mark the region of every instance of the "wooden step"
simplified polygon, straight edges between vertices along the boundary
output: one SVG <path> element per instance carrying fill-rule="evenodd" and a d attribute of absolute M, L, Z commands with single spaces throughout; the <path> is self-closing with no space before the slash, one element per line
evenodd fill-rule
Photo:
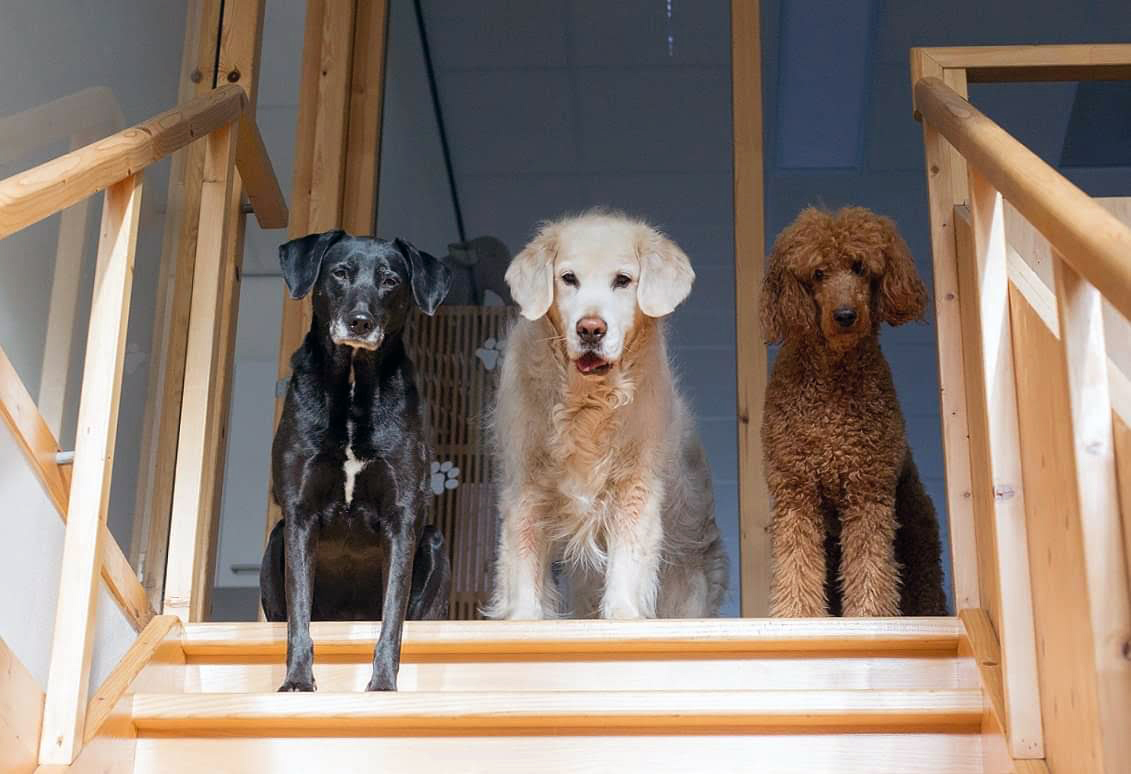
<path fill-rule="evenodd" d="M 219 734 L 282 736 L 302 732 L 333 736 L 362 732 L 368 735 L 417 733 L 499 735 L 539 731 L 621 735 L 631 733 L 748 733 L 773 731 L 900 732 L 926 731 L 973 732 L 981 727 L 983 700 L 979 691 L 655 691 L 632 692 L 588 691 L 523 692 L 243 694 L 135 694 L 132 704 L 132 718 L 138 733 L 156 732 L 189 736 Z"/>
<path fill-rule="evenodd" d="M 656 654 L 703 655 L 829 651 L 877 653 L 895 651 L 956 652 L 963 629 L 957 617 L 909 618 L 732 619 L 637 621 L 571 620 L 537 621 L 406 622 L 403 640 L 402 661 L 432 658 L 479 658 L 500 656 Z M 184 626 L 183 645 L 186 656 L 280 655 L 286 651 L 286 624 L 285 623 L 197 623 Z M 370 657 L 380 628 L 380 622 L 315 622 L 310 626 L 316 655 L 346 655 Z"/>
<path fill-rule="evenodd" d="M 972 660 L 958 657 L 957 644 L 962 625 L 955 619 L 825 620 L 786 622 L 764 620 L 624 622 L 587 621 L 410 623 L 407 628 L 398 685 L 400 691 L 635 690 L 775 690 L 830 689 L 925 690 L 975 689 L 979 683 Z M 186 661 L 185 691 L 267 693 L 277 688 L 284 679 L 285 626 L 276 624 L 190 624 L 182 640 Z M 367 685 L 378 623 L 323 623 L 312 626 L 316 654 L 315 677 L 321 692 L 359 692 Z"/>
<path fill-rule="evenodd" d="M 557 774 L 706 774 L 982 774 L 1009 771 L 1005 768 L 987 768 L 982 738 L 978 733 L 874 733 L 722 734 L 709 733 L 680 735 L 635 734 L 620 736 L 529 734 L 502 737 L 457 735 L 416 737 L 394 736 L 187 737 L 139 736 L 131 774 L 239 774 L 332 772 L 336 774 L 371 774 L 375 772 L 440 772 L 444 774 L 528 774 L 542 771 Z"/>

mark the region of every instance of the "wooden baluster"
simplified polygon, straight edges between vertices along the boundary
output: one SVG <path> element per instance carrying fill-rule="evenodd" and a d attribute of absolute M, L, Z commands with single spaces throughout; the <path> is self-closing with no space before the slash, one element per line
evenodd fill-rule
<path fill-rule="evenodd" d="M 234 183 L 238 127 L 231 125 L 217 130 L 207 138 L 200 210 L 200 225 L 196 255 L 175 476 L 163 613 L 175 615 L 187 622 L 201 620 L 204 595 L 201 587 L 203 573 L 198 573 L 207 553 L 211 515 L 205 512 L 211 505 L 215 470 L 213 459 L 220 449 L 219 436 L 224 420 L 223 412 L 210 409 L 221 386 L 219 372 L 223 365 L 219 358 L 225 282 L 224 272 L 230 269 L 225 258 L 230 241 L 229 230 L 235 227 L 234 213 L 229 205 Z"/>
<path fill-rule="evenodd" d="M 992 540 L 979 541 L 983 548 L 991 546 L 998 580 L 997 619 L 1003 659 L 1002 667 L 1011 754 L 1015 759 L 1043 758 L 1043 737 L 1037 673 L 1034 621 L 1029 569 L 1025 503 L 1011 337 L 1005 236 L 1002 196 L 971 166 L 969 178 L 971 244 L 959 251 L 970 264 L 963 268 L 975 282 L 977 302 L 964 307 L 964 313 L 975 314 L 980 337 L 966 345 L 980 348 L 981 388 L 979 416 L 973 416 L 987 443 L 985 458 L 988 463 L 991 491 L 987 493 L 989 523 L 978 523 L 978 531 L 988 530 Z"/>
<path fill-rule="evenodd" d="M 135 252 L 140 219 L 142 184 L 140 173 L 108 187 L 105 193 L 76 436 L 76 446 L 50 666 L 39 758 L 41 764 L 71 764 L 81 748 L 95 623 L 95 595 L 100 569 L 101 545 L 111 483 Z"/>
<path fill-rule="evenodd" d="M 1069 495 L 1077 498 L 1082 534 L 1088 610 L 1091 625 L 1096 695 L 1101 728 L 1108 730 L 1100 737 L 1103 772 L 1125 771 L 1131 760 L 1131 735 L 1125 732 L 1131 725 L 1131 661 L 1126 656 L 1131 628 L 1131 601 L 1129 597 L 1127 566 L 1117 484 L 1107 357 L 1103 317 L 1103 300 L 1098 290 L 1071 268 L 1061 256 L 1056 255 L 1054 265 L 1062 363 L 1066 374 L 1074 450 L 1075 490 Z"/>

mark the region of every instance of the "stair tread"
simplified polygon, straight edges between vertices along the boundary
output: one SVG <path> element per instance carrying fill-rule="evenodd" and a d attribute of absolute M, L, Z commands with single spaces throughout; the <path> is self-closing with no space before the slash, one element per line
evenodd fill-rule
<path fill-rule="evenodd" d="M 603 620 L 406 622 L 401 657 L 408 662 L 421 657 L 467 657 L 501 655 L 550 655 L 616 653 L 677 653 L 682 655 L 720 653 L 841 651 L 846 652 L 918 651 L 955 652 L 963 629 L 956 617 L 930 618 L 713 619 L 692 620 L 607 621 Z M 251 622 L 247 623 L 197 623 L 185 625 L 182 643 L 186 657 L 281 654 L 286 650 L 286 624 Z M 380 630 L 380 622 L 315 622 L 310 627 L 317 654 L 370 654 Z"/>
<path fill-rule="evenodd" d="M 139 731 L 275 731 L 305 728 L 372 731 L 418 729 L 490 733 L 508 729 L 569 728 L 608 733 L 643 729 L 694 730 L 844 729 L 853 731 L 946 729 L 971 731 L 980 727 L 983 710 L 982 694 L 975 690 L 893 691 L 853 690 L 765 690 L 715 691 L 553 691 L 249 694 L 135 694 L 132 705 L 133 722 Z"/>

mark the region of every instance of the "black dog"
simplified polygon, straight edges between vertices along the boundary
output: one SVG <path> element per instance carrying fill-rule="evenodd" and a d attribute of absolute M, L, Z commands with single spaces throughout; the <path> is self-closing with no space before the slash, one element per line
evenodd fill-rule
<path fill-rule="evenodd" d="M 406 354 L 401 334 L 413 302 L 430 316 L 445 297 L 451 282 L 451 272 L 436 259 L 401 240 L 392 242 L 333 231 L 290 241 L 279 248 L 282 272 L 292 297 L 299 300 L 313 290 L 313 321 L 303 344 L 292 356 L 292 374 L 272 452 L 273 490 L 285 517 L 271 533 L 261 568 L 261 598 L 267 620 L 288 622 L 286 677 L 280 691 L 314 691 L 311 620 L 383 620 L 367 690 L 396 690 L 404 618 L 445 618 L 451 572 L 442 536 L 434 527 L 421 528 L 431 495 L 428 483 L 430 452 L 425 432 L 425 406 L 415 386 L 412 364 Z M 382 598 L 382 551 L 389 567 Z"/>

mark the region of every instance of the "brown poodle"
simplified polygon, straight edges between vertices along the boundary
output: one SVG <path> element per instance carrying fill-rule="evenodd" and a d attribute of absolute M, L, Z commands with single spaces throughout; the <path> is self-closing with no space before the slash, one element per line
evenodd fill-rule
<path fill-rule="evenodd" d="M 937 517 L 913 463 L 891 374 L 877 340 L 881 322 L 898 325 L 921 317 L 928 297 L 908 249 L 892 221 L 861 208 L 846 208 L 832 214 L 810 207 L 777 237 L 761 297 L 762 327 L 769 342 L 783 342 L 768 385 L 762 431 L 768 483 L 775 504 L 771 527 L 772 563 L 771 615 L 787 617 L 825 616 L 946 615 Z"/>

